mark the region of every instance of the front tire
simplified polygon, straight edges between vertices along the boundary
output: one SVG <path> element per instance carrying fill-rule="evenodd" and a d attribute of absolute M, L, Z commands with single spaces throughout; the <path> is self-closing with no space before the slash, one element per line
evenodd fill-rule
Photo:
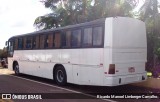
<path fill-rule="evenodd" d="M 55 81 L 58 85 L 62 86 L 66 85 L 67 81 L 67 77 L 66 72 L 63 66 L 58 66 L 55 70 L 54 77 Z"/>
<path fill-rule="evenodd" d="M 14 69 L 15 75 L 19 75 L 20 74 L 19 69 L 19 65 L 17 63 L 14 65 Z"/>

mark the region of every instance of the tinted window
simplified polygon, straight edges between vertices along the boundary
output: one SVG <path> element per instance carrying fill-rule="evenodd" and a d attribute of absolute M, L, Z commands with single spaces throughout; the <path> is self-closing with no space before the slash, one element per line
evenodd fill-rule
<path fill-rule="evenodd" d="M 47 48 L 48 48 L 49 44 L 49 36 L 48 35 L 44 35 L 45 38 L 44 45 L 45 43 L 44 47 Z"/>
<path fill-rule="evenodd" d="M 55 48 L 60 48 L 61 42 L 61 36 L 59 32 L 56 32 L 54 35 L 53 39 L 55 40 L 53 40 L 54 44 L 53 44 Z"/>
<path fill-rule="evenodd" d="M 102 43 L 102 38 L 103 32 L 102 27 L 94 27 L 93 30 L 93 45 L 96 46 L 100 46 Z"/>
<path fill-rule="evenodd" d="M 81 45 L 81 30 L 73 30 L 72 35 L 72 43 L 71 41 L 72 47 L 80 47 Z"/>
<path fill-rule="evenodd" d="M 63 34 L 62 39 L 62 47 L 70 47 L 71 43 L 70 45 L 71 39 L 71 31 L 67 31 Z"/>
<path fill-rule="evenodd" d="M 26 42 L 27 38 L 25 37 L 23 37 L 23 49 L 26 49 Z"/>
<path fill-rule="evenodd" d="M 32 40 L 33 44 L 33 49 L 38 49 L 39 47 L 39 36 L 38 35 L 33 37 L 33 42 Z"/>
<path fill-rule="evenodd" d="M 37 35 L 36 38 L 36 48 L 39 48 L 39 35 Z"/>
<path fill-rule="evenodd" d="M 37 48 L 36 47 L 36 36 L 34 36 L 33 39 L 33 49 Z"/>
<path fill-rule="evenodd" d="M 18 48 L 18 39 L 16 38 L 14 42 L 14 49 L 17 50 Z"/>
<path fill-rule="evenodd" d="M 27 37 L 26 43 L 26 47 L 27 49 L 31 49 L 32 47 L 32 37 Z"/>
<path fill-rule="evenodd" d="M 44 35 L 40 35 L 40 48 L 43 49 L 44 47 L 45 38 Z"/>
<path fill-rule="evenodd" d="M 18 38 L 18 49 L 22 49 L 23 47 L 23 42 L 22 38 Z"/>
<path fill-rule="evenodd" d="M 53 44 L 53 34 L 49 34 L 48 37 L 48 48 L 52 48 Z"/>
<path fill-rule="evenodd" d="M 92 28 L 86 28 L 84 29 L 83 42 L 83 46 L 92 46 Z"/>

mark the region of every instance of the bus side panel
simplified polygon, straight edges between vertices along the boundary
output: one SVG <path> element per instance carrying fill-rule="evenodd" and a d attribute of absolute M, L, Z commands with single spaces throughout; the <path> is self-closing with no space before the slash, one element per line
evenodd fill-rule
<path fill-rule="evenodd" d="M 102 86 L 103 84 L 103 67 L 97 66 L 87 67 L 81 66 L 79 69 L 79 77 L 80 75 L 79 83 L 82 85 L 97 85 Z"/>
<path fill-rule="evenodd" d="M 13 62 L 13 57 L 8 57 L 8 68 L 9 70 L 13 70 L 13 64 L 12 66 Z"/>
<path fill-rule="evenodd" d="M 31 61 L 32 63 L 32 54 L 29 50 L 27 51 L 22 51 L 18 50 L 20 51 L 15 51 L 15 55 L 17 55 L 13 58 L 15 58 L 15 61 L 16 59 L 19 65 L 19 67 L 20 73 L 22 73 L 32 75 L 34 75 L 31 73 L 35 71 L 35 66 L 32 66 Z"/>
<path fill-rule="evenodd" d="M 61 52 L 61 55 L 60 60 L 61 58 L 60 62 L 60 64 L 61 62 L 64 67 L 66 71 L 67 77 L 67 82 L 69 83 L 73 83 L 74 81 L 73 73 L 73 69 L 71 63 L 71 52 L 72 54 L 71 49 L 62 49 L 64 50 L 60 50 L 57 52 Z M 54 51 L 54 50 L 53 49 L 53 51 Z"/>
<path fill-rule="evenodd" d="M 72 49 L 71 52 L 71 62 L 73 70 L 73 78 L 74 82 L 72 83 L 79 84 L 80 84 L 80 80 L 79 71 L 80 66 L 78 65 L 83 63 L 80 62 L 81 55 L 80 54 L 80 49 Z"/>
<path fill-rule="evenodd" d="M 87 49 L 76 49 L 72 50 L 72 61 L 71 61 L 73 65 L 73 71 L 74 83 L 82 85 L 103 85 L 103 65 L 100 64 L 103 64 L 103 48 L 89 48 Z"/>
<path fill-rule="evenodd" d="M 15 56 L 15 60 L 17 60 L 18 61 L 20 73 L 22 73 L 32 75 L 46 78 L 53 79 L 53 77 L 52 73 L 53 67 L 54 65 L 49 62 L 46 61 L 46 56 L 45 51 L 41 50 L 36 51 L 38 50 L 36 50 L 32 51 L 29 50 L 25 51 L 19 51 L 15 52 L 15 55 L 19 56 L 18 60 Z"/>
<path fill-rule="evenodd" d="M 55 64 L 62 64 L 64 67 L 66 71 L 67 77 L 67 82 L 72 83 L 83 85 L 103 85 L 103 74 L 104 76 L 103 69 L 103 48 L 87 48 L 85 49 L 73 49 L 55 50 L 24 50 L 20 52 L 21 51 L 15 51 L 15 60 L 17 60 L 19 64 L 20 72 L 23 73 L 36 76 L 52 79 L 53 79 L 53 68 Z"/>
<path fill-rule="evenodd" d="M 70 56 L 70 51 L 64 50 L 63 51 L 59 50 L 35 50 L 29 51 L 29 50 L 27 51 L 23 51 L 23 57 L 21 57 L 19 61 L 18 60 L 20 67 L 20 72 L 23 73 L 36 76 L 52 79 L 53 79 L 53 69 L 56 63 L 57 64 L 62 64 L 64 67 L 66 71 L 68 80 L 66 81 L 71 82 L 73 82 L 72 71 L 72 65 L 70 64 L 68 64 Z"/>

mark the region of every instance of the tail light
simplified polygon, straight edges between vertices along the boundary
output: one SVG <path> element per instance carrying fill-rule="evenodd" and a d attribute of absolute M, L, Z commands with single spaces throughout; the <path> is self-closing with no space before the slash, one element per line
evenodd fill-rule
<path fill-rule="evenodd" d="M 110 64 L 109 66 L 109 70 L 108 74 L 115 74 L 115 64 Z"/>

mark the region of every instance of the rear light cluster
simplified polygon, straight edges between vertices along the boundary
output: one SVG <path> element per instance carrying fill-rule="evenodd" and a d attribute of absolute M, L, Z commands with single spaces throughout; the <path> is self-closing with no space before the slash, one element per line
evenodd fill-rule
<path fill-rule="evenodd" d="M 110 64 L 109 66 L 109 70 L 108 74 L 115 74 L 115 64 Z"/>

